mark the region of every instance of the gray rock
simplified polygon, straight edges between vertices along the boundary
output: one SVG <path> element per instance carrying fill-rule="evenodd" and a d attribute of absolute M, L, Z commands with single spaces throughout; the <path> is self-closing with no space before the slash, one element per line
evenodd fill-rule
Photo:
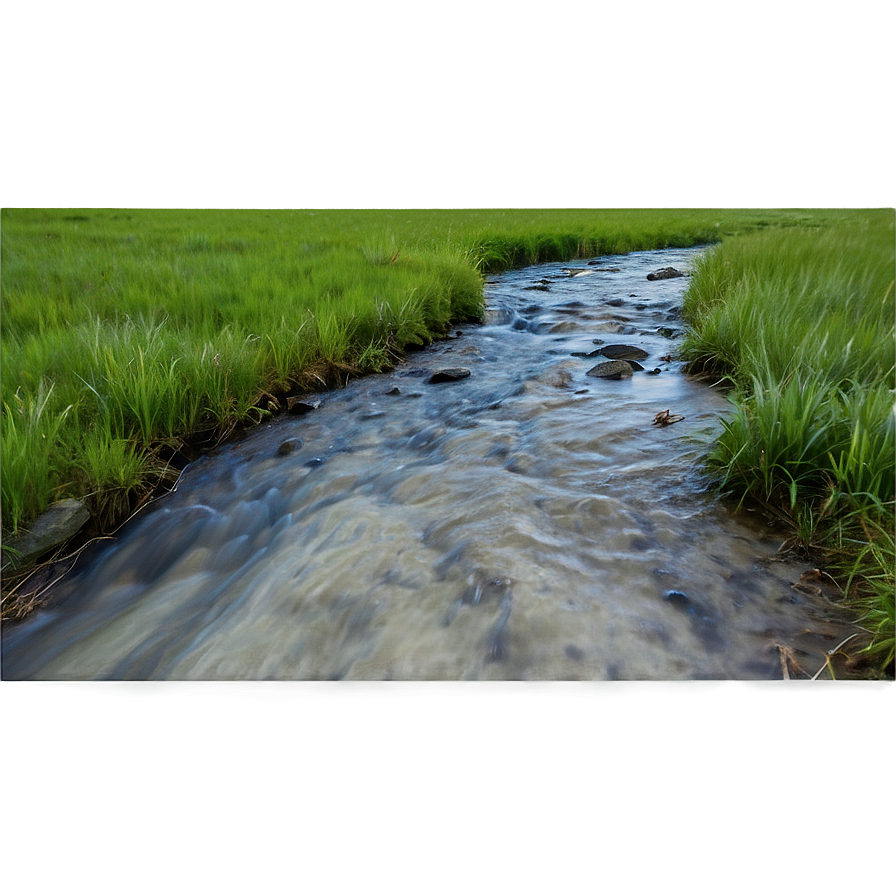
<path fill-rule="evenodd" d="M 466 368 L 458 367 L 456 368 L 445 368 L 434 372 L 430 377 L 428 382 L 433 384 L 438 383 L 452 382 L 471 376 L 471 371 Z"/>
<path fill-rule="evenodd" d="M 667 327 L 660 327 L 656 329 L 658 333 L 665 338 L 672 339 L 679 335 L 681 331 L 673 328 Z"/>
<path fill-rule="evenodd" d="M 679 271 L 673 267 L 669 266 L 664 268 L 659 269 L 647 275 L 647 279 L 651 281 L 662 280 L 686 276 L 683 272 Z"/>
<path fill-rule="evenodd" d="M 18 562 L 26 562 L 39 556 L 64 543 L 77 534 L 90 518 L 90 512 L 81 501 L 74 499 L 66 499 L 53 504 L 40 516 L 35 520 L 30 531 L 23 532 L 9 539 L 4 546 L 19 554 Z"/>
<path fill-rule="evenodd" d="M 401 394 L 401 390 L 398 386 L 394 386 L 385 393 L 388 395 L 397 395 Z"/>
<path fill-rule="evenodd" d="M 623 344 L 612 344 L 601 347 L 600 353 L 606 357 L 617 360 L 642 360 L 648 358 L 648 352 L 640 348 L 634 346 Z"/>
<path fill-rule="evenodd" d="M 633 374 L 633 368 L 627 361 L 621 360 L 614 360 L 599 364 L 588 371 L 586 375 L 602 378 L 617 380 L 620 379 L 631 378 Z"/>

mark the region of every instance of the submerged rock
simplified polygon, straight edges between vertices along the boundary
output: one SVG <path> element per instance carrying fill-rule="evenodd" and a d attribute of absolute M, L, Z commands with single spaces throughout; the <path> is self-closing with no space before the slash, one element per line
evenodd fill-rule
<path fill-rule="evenodd" d="M 579 644 L 571 641 L 563 645 L 563 655 L 572 663 L 583 663 L 589 660 L 597 659 L 598 650 L 593 644 Z"/>
<path fill-rule="evenodd" d="M 691 598 L 683 592 L 678 590 L 669 590 L 664 595 L 664 599 L 677 608 L 685 612 L 695 612 L 695 605 Z"/>
<path fill-rule="evenodd" d="M 647 275 L 647 279 L 650 281 L 662 280 L 686 276 L 683 272 L 679 271 L 673 267 L 669 266 L 657 270 Z"/>
<path fill-rule="evenodd" d="M 634 346 L 623 344 L 611 344 L 601 348 L 600 353 L 606 357 L 617 360 L 642 360 L 648 357 L 648 352 L 640 348 Z"/>
<path fill-rule="evenodd" d="M 280 444 L 276 452 L 277 456 L 286 456 L 303 447 L 304 443 L 303 439 L 299 438 L 295 439 L 290 439 L 286 440 Z"/>
<path fill-rule="evenodd" d="M 614 360 L 599 364 L 587 371 L 587 375 L 601 378 L 617 380 L 627 378 L 631 378 L 633 374 L 633 366 L 626 361 L 622 360 Z"/>
<path fill-rule="evenodd" d="M 471 371 L 466 368 L 458 367 L 456 368 L 445 368 L 434 372 L 430 377 L 428 382 L 433 384 L 438 383 L 452 382 L 471 376 Z"/>
<path fill-rule="evenodd" d="M 566 388 L 570 385 L 573 379 L 573 375 L 571 371 L 563 366 L 557 366 L 544 372 L 539 376 L 535 378 L 535 381 L 548 386 L 559 389 Z M 566 363 L 575 363 L 573 362 L 563 362 Z"/>
<path fill-rule="evenodd" d="M 90 512 L 81 501 L 74 499 L 66 499 L 53 504 L 35 520 L 30 530 L 8 539 L 4 546 L 19 555 L 18 560 L 23 563 L 36 558 L 52 549 L 64 543 L 77 534 L 90 518 Z"/>

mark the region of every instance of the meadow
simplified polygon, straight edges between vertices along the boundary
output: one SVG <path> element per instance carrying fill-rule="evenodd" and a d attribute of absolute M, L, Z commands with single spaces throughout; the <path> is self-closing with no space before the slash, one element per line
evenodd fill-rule
<path fill-rule="evenodd" d="M 86 500 L 98 531 L 108 531 L 165 481 L 177 478 L 170 458 L 188 445 L 211 447 L 240 425 L 255 423 L 283 408 L 285 397 L 390 367 L 408 346 L 428 343 L 459 321 L 477 319 L 483 310 L 483 282 L 487 273 L 527 264 L 657 248 L 722 243 L 695 271 L 684 310 L 694 328 L 685 349 L 694 367 L 727 378 L 733 387 L 733 414 L 709 458 L 726 490 L 772 505 L 792 523 L 802 543 L 836 551 L 865 596 L 877 589 L 889 597 L 889 616 L 868 618 L 892 663 L 893 363 L 893 212 L 836 210 L 194 210 L 4 209 L 2 222 L 2 529 L 5 536 L 27 526 L 51 502 L 69 496 Z"/>

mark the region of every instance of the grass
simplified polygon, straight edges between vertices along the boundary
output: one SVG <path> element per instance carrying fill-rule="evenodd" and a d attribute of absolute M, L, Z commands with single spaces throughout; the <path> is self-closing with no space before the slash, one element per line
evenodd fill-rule
<path fill-rule="evenodd" d="M 4 537 L 31 522 L 52 500 L 85 497 L 101 530 L 110 529 L 138 497 L 169 474 L 163 457 L 200 432 L 210 441 L 271 412 L 277 398 L 389 367 L 408 345 L 423 344 L 445 333 L 451 323 L 480 317 L 484 277 L 513 266 L 663 247 L 723 243 L 697 267 L 684 308 L 694 327 L 685 348 L 694 366 L 714 371 L 733 385 L 734 411 L 709 459 L 727 490 L 772 503 L 788 516 L 805 545 L 823 540 L 852 584 L 881 658 L 892 663 L 893 373 L 893 213 L 889 211 L 811 210 L 547 210 L 217 211 L 5 209 L 2 213 L 2 355 L 2 529 Z"/>
<path fill-rule="evenodd" d="M 893 594 L 896 589 L 893 554 L 894 508 L 894 353 L 894 214 L 887 209 L 819 230 L 796 228 L 783 232 L 756 233 L 729 240 L 706 255 L 696 267 L 682 308 L 693 327 L 682 350 L 694 369 L 706 369 L 731 383 L 733 412 L 707 459 L 726 490 L 740 500 L 754 499 L 774 508 L 791 523 L 799 543 L 823 552 L 847 582 L 847 592 L 874 638 L 867 649 L 883 668 L 893 669 Z"/>

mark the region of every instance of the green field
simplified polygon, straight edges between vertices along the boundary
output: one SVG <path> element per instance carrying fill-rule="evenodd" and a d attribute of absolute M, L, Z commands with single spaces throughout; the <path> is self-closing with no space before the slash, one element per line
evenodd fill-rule
<path fill-rule="evenodd" d="M 3 210 L 2 219 L 2 523 L 4 535 L 25 527 L 52 501 L 72 495 L 86 500 L 101 531 L 114 525 L 172 471 L 165 459 L 188 439 L 211 445 L 238 426 L 274 412 L 286 396 L 389 367 L 409 344 L 422 344 L 446 332 L 451 323 L 481 315 L 483 276 L 492 271 L 536 262 L 723 241 L 693 277 L 685 310 L 695 329 L 686 346 L 694 365 L 729 377 L 736 386 L 734 413 L 710 458 L 726 489 L 764 500 L 788 516 L 806 545 L 839 539 L 840 553 L 863 569 L 863 593 L 890 593 L 889 617 L 874 617 L 886 655 L 887 618 L 892 621 L 893 393 L 893 212 L 836 210 L 460 210 L 306 211 Z"/>

